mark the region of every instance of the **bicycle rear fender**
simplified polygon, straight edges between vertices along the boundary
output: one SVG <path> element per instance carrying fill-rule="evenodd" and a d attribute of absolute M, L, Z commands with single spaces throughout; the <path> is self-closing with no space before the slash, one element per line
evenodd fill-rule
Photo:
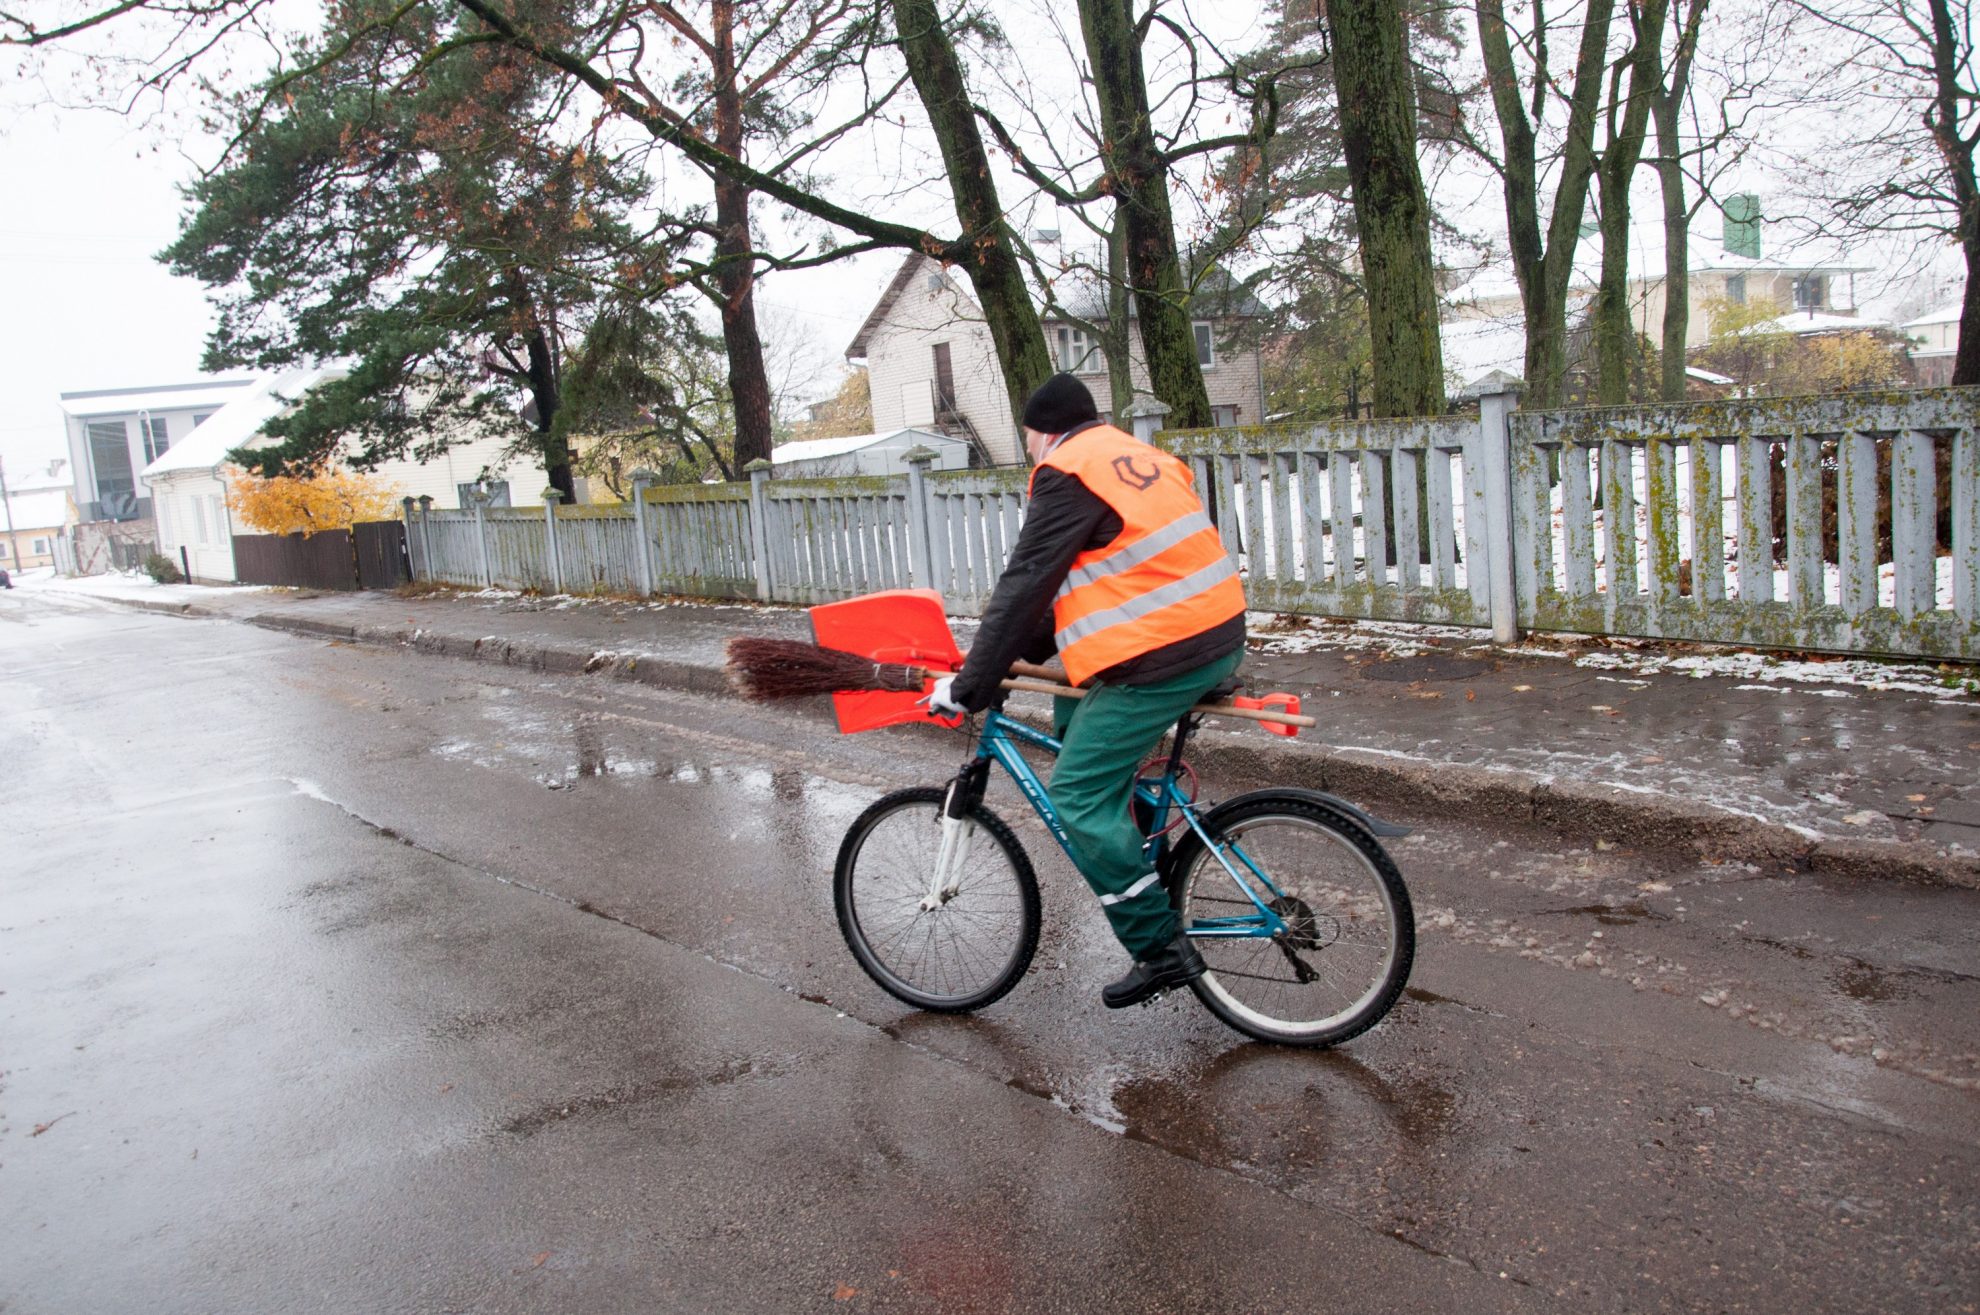
<path fill-rule="evenodd" d="M 1291 797 L 1306 800 L 1344 814 L 1377 837 L 1397 838 L 1411 834 L 1411 828 L 1379 819 L 1349 801 L 1325 792 L 1302 788 L 1281 786 L 1252 791 L 1221 802 L 1206 815 L 1206 822 L 1224 810 L 1261 799 Z"/>

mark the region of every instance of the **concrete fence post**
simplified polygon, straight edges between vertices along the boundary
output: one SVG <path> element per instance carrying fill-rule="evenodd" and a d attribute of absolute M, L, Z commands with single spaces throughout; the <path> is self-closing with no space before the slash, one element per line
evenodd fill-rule
<path fill-rule="evenodd" d="M 631 477 L 631 487 L 637 548 L 635 563 L 637 576 L 636 583 L 642 597 L 654 593 L 655 576 L 647 514 L 646 494 L 656 481 L 656 473 L 643 467 L 633 470 Z"/>
<path fill-rule="evenodd" d="M 1134 437 L 1144 442 L 1152 443 L 1156 434 L 1165 429 L 1165 419 L 1172 409 L 1168 405 L 1151 396 L 1142 395 L 1136 397 L 1127 410 L 1124 418 L 1128 420 Z"/>
<path fill-rule="evenodd" d="M 557 525 L 556 508 L 562 496 L 561 490 L 548 486 L 543 492 L 547 550 L 554 592 L 562 593 L 564 589 L 560 547 Z"/>
<path fill-rule="evenodd" d="M 768 460 L 757 458 L 743 466 L 749 481 L 749 509 L 750 543 L 758 602 L 772 601 L 774 584 L 769 547 L 767 483 L 772 467 Z"/>
<path fill-rule="evenodd" d="M 486 510 L 491 495 L 485 480 L 475 484 L 469 494 L 475 517 L 481 581 L 483 588 L 492 588 L 492 573 L 487 533 Z"/>
<path fill-rule="evenodd" d="M 1481 395 L 1477 451 L 1484 478 L 1486 522 L 1485 535 L 1489 589 L 1489 608 L 1495 643 L 1515 643 L 1519 634 L 1514 572 L 1515 566 L 1514 520 L 1511 499 L 1510 414 L 1516 404 L 1517 394 L 1505 392 Z"/>
<path fill-rule="evenodd" d="M 416 500 L 410 496 L 401 498 L 407 565 L 410 578 L 416 580 L 420 578 L 420 563 L 418 559 L 419 546 L 416 536 L 414 514 Z"/>
<path fill-rule="evenodd" d="M 931 543 L 931 511 L 926 474 L 938 454 L 926 445 L 917 445 L 901 455 L 907 466 L 907 485 L 906 502 L 911 583 L 916 587 L 941 589 L 941 585 L 936 581 Z"/>
<path fill-rule="evenodd" d="M 433 560 L 430 527 L 430 511 L 434 500 L 431 494 L 420 496 L 417 500 L 419 508 L 419 530 L 422 564 L 428 579 L 437 578 Z"/>

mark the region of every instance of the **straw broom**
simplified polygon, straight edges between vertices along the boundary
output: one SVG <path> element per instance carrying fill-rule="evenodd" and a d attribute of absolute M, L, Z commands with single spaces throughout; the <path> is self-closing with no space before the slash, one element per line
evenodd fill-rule
<path fill-rule="evenodd" d="M 794 640 L 738 636 L 728 640 L 726 671 L 731 684 L 745 699 L 760 702 L 854 691 L 922 691 L 930 681 L 953 672 L 906 663 L 885 663 L 857 654 Z M 1012 664 L 1012 677 L 999 682 L 1004 689 L 1083 699 L 1088 691 L 1065 683 L 1065 673 L 1057 668 L 1020 662 Z M 1250 720 L 1313 727 L 1315 719 L 1302 715 L 1235 707 L 1227 703 L 1197 704 L 1198 712 Z"/>

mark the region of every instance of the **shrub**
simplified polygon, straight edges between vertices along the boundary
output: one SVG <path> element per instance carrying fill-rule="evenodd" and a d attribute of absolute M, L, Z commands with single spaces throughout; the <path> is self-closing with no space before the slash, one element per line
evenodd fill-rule
<path fill-rule="evenodd" d="M 155 552 L 148 555 L 143 564 L 143 569 L 156 583 L 167 584 L 183 582 L 185 578 L 177 562 L 162 553 Z"/>

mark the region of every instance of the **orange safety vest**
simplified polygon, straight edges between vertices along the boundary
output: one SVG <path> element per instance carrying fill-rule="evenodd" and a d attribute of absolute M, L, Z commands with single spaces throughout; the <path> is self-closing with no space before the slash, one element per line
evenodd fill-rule
<path fill-rule="evenodd" d="M 1105 546 L 1078 555 L 1054 601 L 1054 625 L 1058 650 L 1073 683 L 1135 657 L 1210 630 L 1246 610 L 1237 570 L 1195 491 L 1186 464 L 1114 427 L 1104 425 L 1083 431 L 1048 452 L 1040 464 L 1073 475 L 1121 518 L 1122 531 Z"/>

